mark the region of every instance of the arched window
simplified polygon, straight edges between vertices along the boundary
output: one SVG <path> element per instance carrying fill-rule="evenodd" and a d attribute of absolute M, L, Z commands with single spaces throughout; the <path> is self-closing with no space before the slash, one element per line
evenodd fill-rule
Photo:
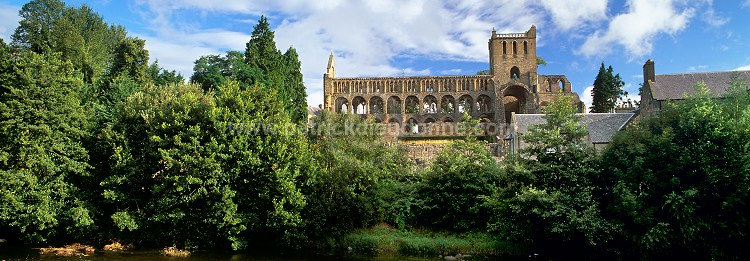
<path fill-rule="evenodd" d="M 340 97 L 336 99 L 335 104 L 336 104 L 335 111 L 339 113 L 347 113 L 351 110 L 350 109 L 349 103 L 347 99 L 343 97 Z"/>
<path fill-rule="evenodd" d="M 458 112 L 461 113 L 467 112 L 468 113 L 472 113 L 472 109 L 473 101 L 472 97 L 468 95 L 464 95 L 459 98 L 458 105 Z"/>
<path fill-rule="evenodd" d="M 399 97 L 395 96 L 392 96 L 388 99 L 387 104 L 387 112 L 390 114 L 401 114 L 401 101 Z"/>
<path fill-rule="evenodd" d="M 480 95 L 477 99 L 477 107 L 478 111 L 483 112 L 491 112 L 493 107 L 492 101 L 490 97 L 486 95 Z"/>
<path fill-rule="evenodd" d="M 408 133 L 415 134 L 419 133 L 419 127 L 418 123 L 414 118 L 410 118 L 407 122 L 407 127 L 406 125 L 407 131 Z"/>
<path fill-rule="evenodd" d="M 559 87 L 558 92 L 564 92 L 565 88 L 564 90 L 564 82 L 565 81 L 561 80 L 559 82 Z"/>
<path fill-rule="evenodd" d="M 512 44 L 513 54 L 516 55 L 517 53 L 517 43 L 515 40 Z"/>
<path fill-rule="evenodd" d="M 406 107 L 406 113 L 419 113 L 420 109 L 420 104 L 419 99 L 415 96 L 408 96 L 406 99 L 405 103 Z"/>
<path fill-rule="evenodd" d="M 528 54 L 528 50 L 527 41 L 524 41 L 523 44 L 523 48 L 524 54 Z"/>
<path fill-rule="evenodd" d="M 424 98 L 423 103 L 423 112 L 427 114 L 437 113 L 437 100 L 434 96 L 430 95 L 429 95 Z"/>
<path fill-rule="evenodd" d="M 507 45 L 505 41 L 503 41 L 502 46 L 504 56 L 506 53 L 507 55 Z"/>
<path fill-rule="evenodd" d="M 520 78 L 520 71 L 518 67 L 515 66 L 511 68 L 510 75 L 511 79 L 516 79 Z"/>
<path fill-rule="evenodd" d="M 384 105 L 383 100 L 381 97 L 375 96 L 370 99 L 370 113 L 373 114 L 383 114 L 384 112 Z"/>
<path fill-rule="evenodd" d="M 366 101 L 363 97 L 359 96 L 357 96 L 352 100 L 353 112 L 356 114 L 366 114 L 367 112 L 366 113 L 367 106 Z"/>
<path fill-rule="evenodd" d="M 455 113 L 455 106 L 456 108 L 455 99 L 452 97 L 454 96 L 446 95 L 441 98 L 441 113 L 443 113 L 450 114 Z"/>

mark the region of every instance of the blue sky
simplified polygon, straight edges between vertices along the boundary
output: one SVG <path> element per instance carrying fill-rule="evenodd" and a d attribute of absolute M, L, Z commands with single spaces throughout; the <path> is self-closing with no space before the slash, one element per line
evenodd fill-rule
<path fill-rule="evenodd" d="M 253 26 L 261 14 L 269 17 L 279 49 L 285 50 L 291 45 L 299 51 L 311 107 L 322 103 L 322 78 L 330 51 L 336 55 L 337 76 L 465 75 L 488 68 L 487 42 L 493 27 L 500 33 L 526 31 L 533 23 L 538 29 L 538 55 L 547 60 L 548 65 L 539 69 L 539 74 L 565 74 L 581 97 L 590 103 L 589 91 L 601 63 L 612 66 L 626 83 L 626 89 L 634 97 L 642 80 L 642 65 L 648 58 L 655 61 L 657 74 L 735 70 L 750 70 L 750 0 L 620 0 L 616 1 L 576 0 L 348 0 L 285 1 L 281 0 L 189 0 L 79 1 L 65 1 L 70 5 L 86 4 L 102 15 L 107 22 L 125 26 L 130 35 L 145 39 L 152 59 L 158 59 L 160 65 L 189 77 L 192 73 L 193 62 L 202 55 L 224 53 L 229 50 L 243 50 Z M 8 42 L 18 20 L 17 10 L 27 1 L 0 1 L 0 36 Z"/>

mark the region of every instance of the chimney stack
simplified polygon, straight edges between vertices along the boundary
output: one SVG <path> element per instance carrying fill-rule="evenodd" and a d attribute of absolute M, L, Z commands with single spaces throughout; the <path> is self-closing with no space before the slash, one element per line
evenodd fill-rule
<path fill-rule="evenodd" d="M 648 81 L 655 82 L 655 73 L 654 62 L 650 59 L 644 64 L 643 69 L 643 71 L 644 83 Z"/>

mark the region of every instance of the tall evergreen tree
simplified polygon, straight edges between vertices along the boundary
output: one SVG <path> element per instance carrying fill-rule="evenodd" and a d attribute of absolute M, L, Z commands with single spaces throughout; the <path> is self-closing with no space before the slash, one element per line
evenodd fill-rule
<path fill-rule="evenodd" d="M 290 114 L 292 121 L 298 123 L 304 121 L 307 115 L 307 110 L 306 95 L 298 55 L 295 49 L 290 47 L 288 51 L 282 55 L 281 51 L 278 50 L 274 39 L 274 33 L 270 28 L 270 24 L 265 16 L 261 16 L 252 33 L 251 40 L 246 44 L 245 57 L 245 61 L 251 67 L 260 69 L 264 78 L 269 83 L 266 87 L 274 90 L 281 101 L 284 109 Z"/>
<path fill-rule="evenodd" d="M 591 112 L 598 113 L 604 113 L 611 112 L 615 107 L 617 103 L 617 99 L 628 93 L 622 90 L 624 84 L 619 74 L 613 75 L 613 69 L 611 65 L 605 69 L 604 63 L 602 63 L 597 76 L 593 85 L 593 100 L 591 108 L 590 106 Z"/>
<path fill-rule="evenodd" d="M 307 119 L 307 96 L 306 89 L 304 85 L 303 76 L 301 70 L 301 64 L 299 60 L 299 56 L 295 48 L 291 47 L 283 55 L 286 72 L 285 77 L 286 75 L 285 87 L 287 88 L 287 92 L 289 96 L 289 105 L 286 109 L 291 113 L 291 121 L 299 123 Z"/>

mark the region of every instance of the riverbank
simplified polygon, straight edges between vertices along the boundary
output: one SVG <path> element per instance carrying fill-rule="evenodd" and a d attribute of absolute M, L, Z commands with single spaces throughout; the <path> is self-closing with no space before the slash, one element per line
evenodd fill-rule
<path fill-rule="evenodd" d="M 440 233 L 428 231 L 412 230 L 407 231 L 394 229 L 384 225 L 379 225 L 371 228 L 356 231 L 346 236 L 341 242 L 341 247 L 356 255 L 397 256 L 411 256 L 424 257 L 453 256 L 460 255 L 478 258 L 518 255 L 520 253 L 514 253 L 512 246 L 506 242 L 496 240 L 488 234 L 480 233 L 466 233 L 462 234 L 448 233 Z"/>

